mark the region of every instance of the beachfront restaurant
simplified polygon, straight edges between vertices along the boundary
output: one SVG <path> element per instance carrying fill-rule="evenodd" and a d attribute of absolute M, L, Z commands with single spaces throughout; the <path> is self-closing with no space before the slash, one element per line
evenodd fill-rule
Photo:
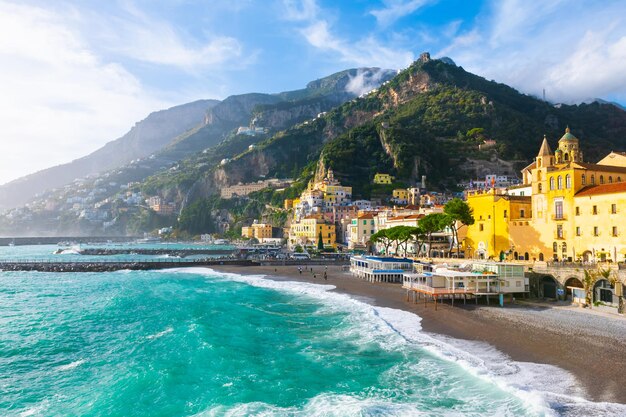
<path fill-rule="evenodd" d="M 403 279 L 403 274 L 408 271 L 412 271 L 413 261 L 407 258 L 384 257 L 370 256 L 354 256 L 350 258 L 350 272 L 355 275 L 369 282 L 394 282 L 401 283 Z"/>
<path fill-rule="evenodd" d="M 407 289 L 412 290 L 431 295 L 472 294 L 476 295 L 491 294 L 496 294 L 500 292 L 502 281 L 498 276 L 492 272 L 482 272 L 455 270 L 444 268 L 438 268 L 431 272 L 426 271 L 420 272 L 408 272 L 403 275 L 403 287 Z"/>

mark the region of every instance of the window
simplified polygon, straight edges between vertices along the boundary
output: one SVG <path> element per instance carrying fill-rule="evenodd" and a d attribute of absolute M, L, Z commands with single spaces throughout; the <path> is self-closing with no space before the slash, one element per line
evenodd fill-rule
<path fill-rule="evenodd" d="M 613 226 L 612 229 L 612 235 L 613 237 L 617 237 L 618 235 L 618 230 L 616 226 Z"/>
<path fill-rule="evenodd" d="M 591 185 L 595 185 L 595 175 L 592 174 L 591 177 Z"/>
<path fill-rule="evenodd" d="M 566 188 L 569 189 L 571 188 L 571 177 L 568 173 L 565 178 Z"/>
<path fill-rule="evenodd" d="M 365 220 L 363 220 L 363 225 L 366 225 L 367 223 L 367 221 Z"/>
<path fill-rule="evenodd" d="M 504 218 L 507 218 L 507 210 L 504 210 Z"/>
<path fill-rule="evenodd" d="M 620 179 L 622 178 L 618 176 L 617 178 L 617 182 L 621 182 L 622 180 Z"/>
<path fill-rule="evenodd" d="M 577 205 L 575 208 L 575 215 L 578 216 L 580 215 L 580 209 Z"/>
<path fill-rule="evenodd" d="M 558 176 L 557 181 L 557 187 L 560 191 L 563 188 L 562 177 L 560 176 Z"/>
<path fill-rule="evenodd" d="M 576 236 L 581 236 L 581 231 L 580 227 L 577 226 L 576 229 Z"/>
<path fill-rule="evenodd" d="M 555 219 L 559 220 L 564 218 L 563 215 L 563 202 L 561 201 L 555 201 L 554 205 L 555 215 Z"/>
<path fill-rule="evenodd" d="M 479 231 L 483 231 L 484 229 L 484 228 L 483 224 L 479 224 Z"/>
<path fill-rule="evenodd" d="M 595 237 L 599 236 L 598 229 L 598 227 L 596 226 L 594 226 L 593 231 L 594 236 L 597 236 Z"/>
<path fill-rule="evenodd" d="M 557 238 L 559 239 L 563 239 L 563 226 L 561 225 L 557 225 Z"/>
<path fill-rule="evenodd" d="M 554 177 L 551 177 L 550 180 L 550 190 L 554 190 L 555 188 L 555 182 Z"/>
<path fill-rule="evenodd" d="M 615 214 L 617 213 L 617 209 L 616 204 L 611 204 L 611 214 Z"/>
<path fill-rule="evenodd" d="M 557 242 L 553 242 L 553 252 L 555 252 L 556 253 L 558 249 L 557 246 Z"/>
<path fill-rule="evenodd" d="M 538 184 L 538 192 L 541 193 L 542 191 L 542 184 Z"/>
<path fill-rule="evenodd" d="M 592 208 L 592 213 L 593 215 L 597 215 L 598 211 L 597 213 L 597 207 L 595 204 Z"/>
<path fill-rule="evenodd" d="M 520 218 L 524 218 L 525 216 L 525 211 L 526 210 L 522 209 L 520 211 Z"/>
<path fill-rule="evenodd" d="M 603 175 L 600 175 L 599 179 L 600 183 L 600 184 L 604 184 L 604 179 Z"/>
<path fill-rule="evenodd" d="M 612 176 L 609 176 L 608 179 L 608 183 L 613 183 L 613 179 Z"/>
<path fill-rule="evenodd" d="M 582 174 L 581 181 L 582 185 L 586 185 L 586 175 L 584 174 Z"/>

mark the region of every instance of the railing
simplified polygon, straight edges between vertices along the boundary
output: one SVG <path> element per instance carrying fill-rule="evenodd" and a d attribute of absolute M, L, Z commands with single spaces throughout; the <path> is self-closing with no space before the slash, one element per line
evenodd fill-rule
<path fill-rule="evenodd" d="M 412 289 L 424 291 L 433 294 L 456 294 L 479 293 L 497 293 L 497 291 L 484 289 L 478 289 L 465 287 L 461 288 L 432 287 L 427 285 L 411 282 L 403 281 L 403 288 L 408 289 Z"/>

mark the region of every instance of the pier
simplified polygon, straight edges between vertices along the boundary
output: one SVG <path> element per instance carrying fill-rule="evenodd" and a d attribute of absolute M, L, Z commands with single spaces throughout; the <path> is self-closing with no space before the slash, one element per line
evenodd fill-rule
<path fill-rule="evenodd" d="M 222 249 L 200 248 L 178 249 L 162 248 L 156 249 L 134 248 L 83 248 L 78 251 L 79 255 L 94 256 L 132 255 L 167 255 L 175 257 L 185 257 L 197 255 L 229 255 L 233 254 L 238 250 L 234 249 Z"/>
<path fill-rule="evenodd" d="M 26 271 L 49 272 L 109 272 L 123 270 L 156 270 L 191 267 L 207 267 L 223 265 L 240 266 L 255 266 L 260 264 L 258 262 L 247 260 L 215 259 L 202 259 L 192 260 L 178 259 L 130 260 L 121 261 L 111 260 L 85 261 L 53 261 L 45 260 L 0 260 L 0 270 L 5 271 Z"/>

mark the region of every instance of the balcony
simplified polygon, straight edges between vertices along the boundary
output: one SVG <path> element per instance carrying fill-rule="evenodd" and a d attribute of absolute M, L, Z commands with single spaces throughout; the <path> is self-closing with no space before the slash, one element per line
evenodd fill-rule
<path fill-rule="evenodd" d="M 565 215 L 563 214 L 554 214 L 556 215 L 552 215 L 552 217 L 551 217 L 553 221 L 566 221 L 567 219 Z"/>

